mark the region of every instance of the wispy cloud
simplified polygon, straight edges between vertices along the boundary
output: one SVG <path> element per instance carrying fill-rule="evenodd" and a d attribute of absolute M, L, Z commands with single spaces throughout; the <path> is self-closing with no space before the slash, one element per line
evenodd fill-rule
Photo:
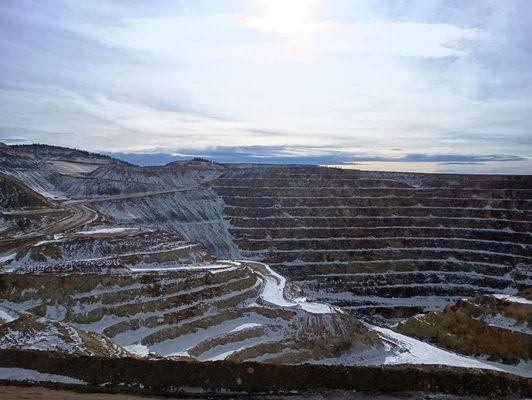
<path fill-rule="evenodd" d="M 274 9 L 268 9 L 263 0 L 222 2 L 161 0 L 154 2 L 90 1 L 59 0 L 52 3 L 29 0 L 0 2 L 0 132 L 2 136 L 102 151 L 143 151 L 155 149 L 207 149 L 215 147 L 279 147 L 284 152 L 305 153 L 314 148 L 316 157 L 329 156 L 336 149 L 369 157 L 405 157 L 409 154 L 461 154 L 479 157 L 489 154 L 507 154 L 532 158 L 532 49 L 530 45 L 532 11 L 525 0 L 452 2 L 436 0 L 417 2 L 400 0 L 388 1 L 297 0 L 306 7 L 304 15 L 296 7 L 286 14 L 286 2 L 276 0 Z"/>

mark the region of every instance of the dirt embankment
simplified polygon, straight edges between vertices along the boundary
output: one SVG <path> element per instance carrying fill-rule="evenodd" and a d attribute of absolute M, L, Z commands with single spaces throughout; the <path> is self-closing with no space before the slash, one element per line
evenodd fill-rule
<path fill-rule="evenodd" d="M 489 360 L 510 363 L 529 362 L 532 358 L 532 336 L 529 332 L 532 325 L 532 305 L 500 299 L 489 295 L 482 295 L 469 299 L 459 300 L 456 304 L 448 306 L 441 311 L 433 312 L 420 316 L 415 316 L 399 323 L 397 330 L 405 334 L 428 341 L 444 348 L 464 354 L 476 356 L 487 356 Z"/>
<path fill-rule="evenodd" d="M 91 393 L 81 393 L 74 391 L 40 387 L 3 386 L 0 386 L 0 400 L 40 400 L 44 399 L 49 400 L 133 400 L 137 399 L 142 400 L 154 400 L 161 399 L 160 397 L 144 396 L 127 394 Z"/>
<path fill-rule="evenodd" d="M 52 386 L 43 387 L 5 386 L 0 386 L 0 400 L 115 400 L 160 400 L 166 398 L 159 396 L 148 396 L 132 394 L 126 394 L 95 392 L 81 392 L 73 390 L 55 388 Z M 327 391 L 298 394 L 257 396 L 249 395 L 239 395 L 237 399 L 246 400 L 260 399 L 265 400 L 423 400 L 427 398 L 423 393 L 416 392 L 403 394 L 385 394 L 365 393 L 349 391 Z M 486 397 L 474 396 L 467 396 L 439 395 L 436 397 L 431 397 L 432 400 L 484 400 Z M 213 396 L 203 396 L 187 396 L 179 397 L 184 400 L 189 399 L 201 400 L 213 399 Z M 215 398 L 221 398 L 234 399 L 234 396 L 228 395 L 222 395 Z"/>
<path fill-rule="evenodd" d="M 34 369 L 43 372 L 74 377 L 98 387 L 104 384 L 110 389 L 120 387 L 131 392 L 172 396 L 186 394 L 186 388 L 204 393 L 237 392 L 256 393 L 288 393 L 292 391 L 355 390 L 365 392 L 385 392 L 389 393 L 408 392 L 440 393 L 456 395 L 501 396 L 511 396 L 524 397 L 532 395 L 532 380 L 496 372 L 467 370 L 458 368 L 419 366 L 355 367 L 312 365 L 274 365 L 254 363 L 210 362 L 203 363 L 165 360 L 116 359 L 96 357 L 76 357 L 32 351 L 0 351 L 0 366 Z"/>

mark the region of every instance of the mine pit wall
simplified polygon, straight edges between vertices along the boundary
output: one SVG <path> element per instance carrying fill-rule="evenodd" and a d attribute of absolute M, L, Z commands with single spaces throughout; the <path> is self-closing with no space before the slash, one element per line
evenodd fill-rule
<path fill-rule="evenodd" d="M 0 355 L 0 367 L 24 368 L 50 374 L 69 376 L 87 382 L 89 386 L 80 386 L 79 390 L 90 391 L 91 385 L 98 391 L 106 390 L 172 396 L 186 395 L 187 391 L 194 395 L 214 393 L 286 394 L 294 391 L 307 392 L 330 390 L 352 390 L 376 393 L 409 392 L 437 393 L 455 395 L 471 395 L 493 397 L 507 396 L 526 397 L 532 395 L 532 387 L 530 379 L 489 371 L 483 371 L 437 366 L 412 366 L 356 367 L 311 365 L 275 365 L 255 363 L 237 363 L 222 361 L 202 363 L 166 360 L 147 360 L 128 358 L 79 357 L 47 352 L 11 350 L 1 350 Z M 56 387 L 66 386 L 75 389 L 73 385 L 52 384 Z"/>
<path fill-rule="evenodd" d="M 92 274 L 4 274 L 0 280 L 0 298 L 15 308 L 28 311 L 38 316 L 48 316 L 79 328 L 104 334 L 120 345 L 128 345 L 134 342 L 150 345 L 192 333 L 197 329 L 206 329 L 234 319 L 236 325 L 242 324 L 235 320 L 255 313 L 273 321 L 277 317 L 288 320 L 293 316 L 289 310 L 277 310 L 248 305 L 249 300 L 258 296 L 259 287 L 256 274 L 247 268 L 230 268 L 214 274 L 207 270 L 191 271 L 176 270 L 144 273 L 140 272 L 121 274 L 96 273 Z M 106 317 L 111 320 L 101 324 Z M 146 332 L 138 328 L 149 328 Z M 133 333 L 136 339 L 129 337 Z"/>
<path fill-rule="evenodd" d="M 226 174 L 208 184 L 225 202 L 224 216 L 230 225 L 230 231 L 244 258 L 259 260 L 265 262 L 303 287 L 307 294 L 344 307 L 360 317 L 371 317 L 379 313 L 386 321 L 444 307 L 460 298 L 485 293 L 511 292 L 529 286 L 532 278 L 532 176 L 445 175 L 369 172 L 305 166 L 249 166 Z"/>
<path fill-rule="evenodd" d="M 199 187 L 197 189 L 185 192 L 179 192 L 132 199 L 125 199 L 118 201 L 99 202 L 94 205 L 101 212 L 113 218 L 119 223 L 161 228 L 177 234 L 189 241 L 199 243 L 213 255 L 221 258 L 232 259 L 241 258 L 241 252 L 235 244 L 232 236 L 229 231 L 229 224 L 223 217 L 224 204 L 221 198 L 209 188 Z"/>
<path fill-rule="evenodd" d="M 15 209 L 28 208 L 45 207 L 50 206 L 50 202 L 45 198 L 32 190 L 25 185 L 15 179 L 4 174 L 0 173 L 0 211 Z"/>

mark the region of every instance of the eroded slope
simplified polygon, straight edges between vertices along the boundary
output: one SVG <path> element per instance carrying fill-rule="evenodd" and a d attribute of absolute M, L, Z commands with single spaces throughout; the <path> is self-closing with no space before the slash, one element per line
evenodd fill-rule
<path fill-rule="evenodd" d="M 20 250 L 15 258 L 5 262 L 4 270 L 9 272 L 0 275 L 0 302 L 8 312 L 29 313 L 39 323 L 50 320 L 79 331 L 105 335 L 117 345 L 143 356 L 178 357 L 200 360 L 260 360 L 265 362 L 292 363 L 335 357 L 347 352 L 352 353 L 364 349 L 380 349 L 380 339 L 353 317 L 323 303 L 315 303 L 297 295 L 297 287 L 287 288 L 285 279 L 263 264 L 252 262 L 212 262 L 207 254 L 196 245 L 181 241 L 178 237 L 161 231 L 114 227 L 87 229 L 33 244 Z M 8 341 L 6 345 L 20 346 L 21 341 Z M 25 322 L 16 325 L 21 329 Z"/>
<path fill-rule="evenodd" d="M 57 352 L 68 354 L 109 357 L 132 357 L 133 355 L 119 346 L 103 335 L 74 328 L 68 324 L 43 317 L 36 317 L 27 313 L 23 313 L 0 325 L 0 349 L 10 349 L 35 350 Z"/>
<path fill-rule="evenodd" d="M 447 306 L 444 310 L 416 316 L 399 323 L 397 328 L 400 332 L 432 342 L 439 346 L 464 354 L 487 357 L 488 359 L 510 363 L 529 362 L 532 358 L 532 301 L 519 296 L 497 295 L 483 295 L 468 299 L 460 300 L 456 304 Z"/>

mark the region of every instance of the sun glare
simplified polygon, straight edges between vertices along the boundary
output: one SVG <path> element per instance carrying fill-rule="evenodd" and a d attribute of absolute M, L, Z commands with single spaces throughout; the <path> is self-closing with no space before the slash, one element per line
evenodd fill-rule
<path fill-rule="evenodd" d="M 291 33 L 297 31 L 302 23 L 308 11 L 311 0 L 265 0 L 265 3 L 267 12 L 268 23 L 271 27 L 271 29 L 282 33 Z"/>

